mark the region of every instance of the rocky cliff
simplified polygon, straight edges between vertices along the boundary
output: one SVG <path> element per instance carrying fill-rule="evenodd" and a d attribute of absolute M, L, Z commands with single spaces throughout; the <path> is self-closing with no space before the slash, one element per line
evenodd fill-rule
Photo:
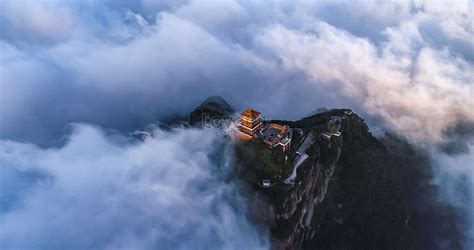
<path fill-rule="evenodd" d="M 302 248 L 305 243 L 314 238 L 318 230 L 318 217 L 313 215 L 318 213 L 318 208 L 325 199 L 343 149 L 343 142 L 341 137 L 334 136 L 329 139 L 324 138 L 320 135 L 325 129 L 325 124 L 334 116 L 342 118 L 341 128 L 346 128 L 351 118 L 346 116 L 343 109 L 322 114 L 296 122 L 278 121 L 282 123 L 286 123 L 299 132 L 300 136 L 295 138 L 289 154 L 292 162 L 297 162 L 299 157 L 305 153 L 308 157 L 299 167 L 296 171 L 296 178 L 290 182 L 285 183 L 285 174 L 278 180 L 274 180 L 274 184 L 271 188 L 265 189 L 254 183 L 250 185 L 249 179 L 254 178 L 244 174 L 249 171 L 239 171 L 239 176 L 247 185 L 250 199 L 249 206 L 250 216 L 260 224 L 269 225 L 272 238 L 272 244 L 275 249 L 291 249 Z M 237 146 L 237 169 L 246 169 L 248 164 L 242 164 L 247 155 L 240 154 Z M 292 168 L 292 164 L 288 164 L 287 168 Z"/>
<path fill-rule="evenodd" d="M 451 209 L 445 205 L 438 203 L 431 198 L 437 190 L 430 183 L 429 162 L 425 156 L 403 140 L 390 135 L 380 138 L 375 138 L 362 118 L 346 109 L 328 110 L 297 121 L 274 121 L 289 125 L 295 131 L 292 145 L 286 160 L 283 153 L 268 149 L 261 142 L 255 141 L 240 142 L 236 144 L 235 157 L 235 176 L 242 184 L 243 193 L 248 197 L 248 217 L 268 233 L 274 249 L 460 249 L 459 240 L 453 236 L 456 230 Z M 327 123 L 337 118 L 340 135 L 328 138 L 322 135 L 328 128 Z M 261 182 L 262 178 L 270 178 L 273 184 L 268 188 L 262 187 Z M 190 116 L 196 118 L 202 116 L 206 109 L 199 108 Z M 215 113 L 218 109 L 212 108 L 211 116 L 229 115 L 229 112 Z M 308 157 L 294 170 L 295 163 L 302 160 L 302 156 Z M 439 225 L 431 225 L 437 221 L 449 222 Z M 292 171 L 296 171 L 296 177 L 290 178 Z"/>

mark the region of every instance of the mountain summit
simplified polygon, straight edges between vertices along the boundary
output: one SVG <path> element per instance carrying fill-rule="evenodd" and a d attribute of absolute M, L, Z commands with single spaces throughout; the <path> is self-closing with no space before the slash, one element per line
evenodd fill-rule
<path fill-rule="evenodd" d="M 348 109 L 332 109 L 315 114 L 296 121 L 273 120 L 262 122 L 266 124 L 278 123 L 287 126 L 293 130 L 293 141 L 289 150 L 285 151 L 270 148 L 259 139 L 238 141 L 235 146 L 234 177 L 242 184 L 242 192 L 248 197 L 248 217 L 264 229 L 268 229 L 273 249 L 389 249 L 436 249 L 440 247 L 431 239 L 438 237 L 451 249 L 460 249 L 459 239 L 453 238 L 456 230 L 450 207 L 437 203 L 431 198 L 437 190 L 427 182 L 431 177 L 429 162 L 426 156 L 405 141 L 388 134 L 381 138 L 374 137 L 363 119 Z M 221 116 L 230 117 L 234 111 L 221 97 L 211 97 L 204 102 L 190 114 L 190 124 L 197 124 L 203 115 L 210 117 Z M 435 221 L 452 221 L 453 223 L 434 225 Z"/>
<path fill-rule="evenodd" d="M 213 119 L 211 118 L 218 117 L 227 118 L 231 116 L 234 112 L 234 110 L 222 97 L 218 96 L 211 96 L 201 103 L 195 110 L 190 113 L 188 121 L 190 125 L 196 125 L 202 122 L 204 118 L 208 118 Z"/>

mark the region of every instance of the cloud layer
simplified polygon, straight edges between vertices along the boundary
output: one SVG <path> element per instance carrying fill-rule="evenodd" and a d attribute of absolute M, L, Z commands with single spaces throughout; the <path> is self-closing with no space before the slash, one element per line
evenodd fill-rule
<path fill-rule="evenodd" d="M 1 135 L 5 137 L 27 139 L 58 133 L 67 122 L 86 121 L 109 127 L 125 129 L 188 111 L 209 95 L 221 95 L 239 108 L 252 105 L 273 117 L 296 118 L 309 113 L 319 106 L 349 106 L 376 119 L 381 119 L 386 127 L 421 142 L 441 142 L 445 131 L 460 122 L 474 122 L 472 94 L 473 64 L 473 31 L 469 21 L 473 19 L 472 4 L 466 1 L 451 3 L 409 2 L 391 3 L 367 2 L 355 4 L 341 2 L 334 4 L 325 2 L 292 4 L 284 2 L 263 4 L 228 1 L 193 1 L 154 5 L 147 1 L 133 3 L 127 1 L 98 3 L 94 1 L 67 3 L 56 1 L 45 3 L 30 2 L 24 8 L 15 1 L 2 1 L 2 52 Z M 33 138 L 40 142 L 45 138 Z"/>
<path fill-rule="evenodd" d="M 265 247 L 266 242 L 245 219 L 243 203 L 234 184 L 224 182 L 230 170 L 229 145 L 212 130 L 179 129 L 171 132 L 156 130 L 142 142 L 132 140 L 117 134 L 108 134 L 99 128 L 80 124 L 74 126 L 74 131 L 64 147 L 44 150 L 32 145 L 8 141 L 0 141 L 0 162 L 2 170 L 0 189 L 1 206 L 0 235 L 0 248 L 5 249 L 69 249 L 73 248 L 88 249 L 160 248 L 165 249 L 217 249 L 230 248 L 249 249 Z M 9 193 L 15 185 L 22 185 L 21 192 Z M 21 184 L 20 179 L 29 180 Z"/>
<path fill-rule="evenodd" d="M 0 133 L 2 152 L 3 196 L 7 201 L 5 212 L 31 219 L 40 228 L 28 232 L 21 225 L 5 231 L 2 237 L 10 237 L 9 246 L 17 246 L 22 232 L 48 247 L 45 238 L 33 234 L 41 229 L 41 218 L 34 218 L 35 206 L 45 211 L 68 208 L 67 202 L 55 204 L 55 191 L 64 196 L 77 195 L 77 205 L 96 204 L 92 209 L 103 209 L 102 202 L 81 192 L 67 189 L 74 181 L 62 187 L 61 181 L 77 175 L 79 185 L 90 184 L 89 192 L 98 192 L 98 198 L 113 194 L 115 187 L 104 169 L 91 160 L 98 156 L 86 150 L 91 146 L 109 158 L 107 170 L 123 178 L 134 176 L 149 185 L 148 174 L 157 174 L 154 167 L 132 168 L 133 163 L 125 155 L 138 159 L 159 156 L 136 153 L 156 142 L 153 138 L 142 144 L 113 143 L 97 129 L 80 125 L 65 147 L 60 146 L 71 122 L 86 122 L 127 133 L 155 121 L 186 114 L 209 95 L 220 95 L 238 109 L 252 105 L 270 118 L 297 119 L 321 107 L 349 107 L 368 118 L 369 122 L 399 135 L 433 152 L 432 157 L 439 166 L 439 177 L 453 182 L 444 191 L 453 192 L 459 184 L 473 197 L 472 156 L 474 113 L 473 89 L 474 83 L 474 33 L 472 25 L 474 9 L 471 1 L 401 1 L 390 3 L 379 1 L 365 1 L 357 3 L 350 1 L 283 1 L 259 3 L 252 1 L 133 1 L 127 0 L 111 1 L 22 1 L 0 0 Z M 180 138 L 188 131 L 169 134 L 169 145 L 183 151 L 201 169 L 214 167 L 200 158 L 208 149 L 190 149 Z M 152 241 L 135 238 L 141 223 L 126 220 L 131 230 L 123 232 L 129 243 L 158 244 Z M 158 162 L 167 161 L 179 170 L 186 158 L 170 152 Z M 116 221 L 108 217 L 98 223 L 108 244 L 123 244 L 108 236 L 108 223 Z M 439 144 L 460 146 L 460 155 L 444 155 L 436 149 Z M 230 213 L 235 222 L 231 228 L 248 227 L 243 216 Z M 32 206 L 14 213 L 15 200 L 23 200 Z M 86 173 L 104 174 L 105 191 L 94 175 L 83 174 L 92 166 L 97 166 Z M 155 219 L 160 226 L 172 228 L 164 217 L 160 219 L 144 216 L 137 220 Z M 65 173 L 59 166 L 71 163 L 77 168 Z M 147 199 L 143 205 L 160 207 L 165 205 Z M 144 212 L 144 206 L 131 205 L 131 212 Z M 30 198 L 22 197 L 39 188 L 46 189 Z M 135 199 L 152 191 L 123 195 Z M 60 230 L 66 240 L 77 232 Z M 133 180 L 122 180 L 124 184 L 136 189 Z M 170 184 L 174 192 L 181 192 L 179 184 Z M 184 211 L 187 206 L 174 204 L 176 211 Z M 116 206 L 128 205 L 127 200 L 118 199 Z M 68 215 L 56 218 L 72 224 Z M 123 216 L 118 210 L 112 210 L 110 216 Z M 189 234 L 190 240 L 205 236 Z M 254 234 L 248 234 L 249 242 L 254 243 Z M 225 209 L 226 199 L 217 199 Z M 463 165 L 453 172 L 452 164 Z M 82 247 L 93 243 L 84 239 Z M 20 219 L 11 214 L 10 222 Z M 469 211 L 469 201 L 462 210 Z M 62 222 L 58 220 L 56 229 L 61 228 Z M 472 243 L 472 222 L 469 234 Z M 83 159 L 77 159 L 75 149 Z M 44 149 L 53 145 L 60 148 Z M 95 143 L 86 146 L 89 139 Z"/>

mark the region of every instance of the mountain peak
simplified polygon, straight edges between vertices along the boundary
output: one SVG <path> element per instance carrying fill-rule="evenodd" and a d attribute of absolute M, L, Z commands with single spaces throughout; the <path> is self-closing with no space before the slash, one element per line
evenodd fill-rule
<path fill-rule="evenodd" d="M 193 125 L 201 123 L 204 115 L 208 118 L 211 118 L 219 116 L 222 117 L 230 117 L 234 113 L 234 109 L 220 96 L 210 96 L 199 105 L 195 110 L 190 113 L 189 118 L 189 124 Z"/>
<path fill-rule="evenodd" d="M 211 96 L 206 99 L 200 104 L 201 107 L 212 106 L 216 106 L 221 108 L 225 110 L 233 111 L 232 107 L 221 97 L 219 96 Z"/>

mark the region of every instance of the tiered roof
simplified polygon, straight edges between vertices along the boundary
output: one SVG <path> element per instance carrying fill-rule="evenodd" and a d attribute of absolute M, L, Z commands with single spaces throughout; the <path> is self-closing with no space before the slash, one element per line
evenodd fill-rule
<path fill-rule="evenodd" d="M 250 108 L 248 108 L 243 112 L 241 114 L 242 117 L 247 117 L 251 119 L 252 120 L 257 119 L 260 114 L 260 112 L 256 111 L 249 107 Z"/>

